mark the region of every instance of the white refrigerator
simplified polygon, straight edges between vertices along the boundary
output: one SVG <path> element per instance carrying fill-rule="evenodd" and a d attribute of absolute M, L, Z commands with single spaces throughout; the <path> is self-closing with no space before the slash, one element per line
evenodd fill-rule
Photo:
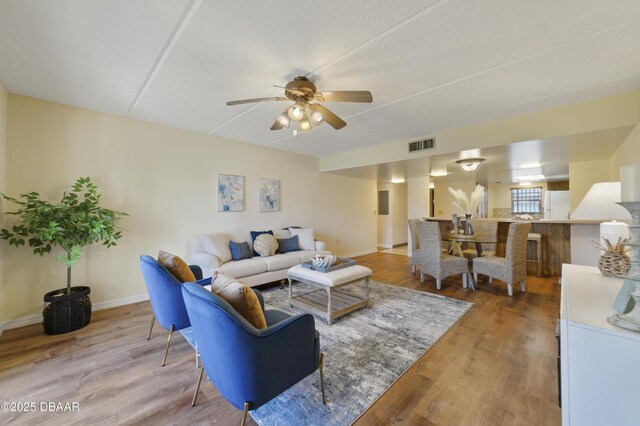
<path fill-rule="evenodd" d="M 570 212 L 570 191 L 545 191 L 544 200 L 544 211 L 543 218 L 547 220 L 568 220 Z"/>

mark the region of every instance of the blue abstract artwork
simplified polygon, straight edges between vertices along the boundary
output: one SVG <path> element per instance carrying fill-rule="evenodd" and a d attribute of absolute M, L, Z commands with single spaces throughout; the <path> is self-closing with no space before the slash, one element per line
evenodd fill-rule
<path fill-rule="evenodd" d="M 236 176 L 234 175 L 218 174 L 218 211 L 244 211 L 244 176 Z"/>
<path fill-rule="evenodd" d="M 259 181 L 259 212 L 271 212 L 280 210 L 280 188 L 278 179 L 271 179 L 261 178 Z"/>

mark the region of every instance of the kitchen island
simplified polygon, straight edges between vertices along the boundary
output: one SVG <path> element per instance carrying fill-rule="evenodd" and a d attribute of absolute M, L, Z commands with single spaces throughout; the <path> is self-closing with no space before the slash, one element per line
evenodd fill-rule
<path fill-rule="evenodd" d="M 498 223 L 498 241 L 506 241 L 510 224 L 516 222 L 527 222 L 532 224 L 530 233 L 538 233 L 542 235 L 542 275 L 561 276 L 562 263 L 572 263 L 596 267 L 600 253 L 591 239 L 599 240 L 599 224 L 607 220 L 525 220 L 501 218 L 495 218 Z M 425 220 L 439 221 L 441 232 L 444 236 L 452 227 L 450 218 L 444 218 L 424 217 Z M 535 248 L 530 241 L 527 247 L 527 258 L 535 258 Z M 497 256 L 504 256 L 505 244 L 497 244 Z M 528 263 L 528 273 L 535 274 L 535 265 Z"/>

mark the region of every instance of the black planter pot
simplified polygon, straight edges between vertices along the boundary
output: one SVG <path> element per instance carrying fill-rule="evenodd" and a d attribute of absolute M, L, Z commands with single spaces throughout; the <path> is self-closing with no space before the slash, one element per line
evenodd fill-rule
<path fill-rule="evenodd" d="M 61 334 L 71 332 L 82 328 L 89 324 L 91 317 L 91 301 L 89 296 L 90 288 L 86 286 L 71 287 L 71 294 L 67 294 L 66 288 L 53 291 L 45 294 L 44 301 L 47 302 L 43 311 L 43 325 L 45 333 L 51 335 Z"/>

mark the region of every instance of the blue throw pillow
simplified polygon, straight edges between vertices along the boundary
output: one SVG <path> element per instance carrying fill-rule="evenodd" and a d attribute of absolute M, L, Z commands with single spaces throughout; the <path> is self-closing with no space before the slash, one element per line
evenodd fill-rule
<path fill-rule="evenodd" d="M 250 231 L 251 236 L 252 240 L 252 248 L 258 235 L 263 234 L 269 234 L 273 235 L 273 231 L 271 230 L 267 230 L 269 231 Z M 257 256 L 261 256 L 257 253 L 256 254 Z"/>
<path fill-rule="evenodd" d="M 247 241 L 243 242 L 237 243 L 239 242 L 230 241 L 229 244 L 230 252 L 231 250 L 232 260 L 235 261 L 250 258 L 252 257 L 251 250 Z"/>
<path fill-rule="evenodd" d="M 277 239 L 278 245 L 278 253 L 284 253 L 294 251 L 298 251 L 300 250 L 298 242 L 298 235 L 285 239 Z"/>

